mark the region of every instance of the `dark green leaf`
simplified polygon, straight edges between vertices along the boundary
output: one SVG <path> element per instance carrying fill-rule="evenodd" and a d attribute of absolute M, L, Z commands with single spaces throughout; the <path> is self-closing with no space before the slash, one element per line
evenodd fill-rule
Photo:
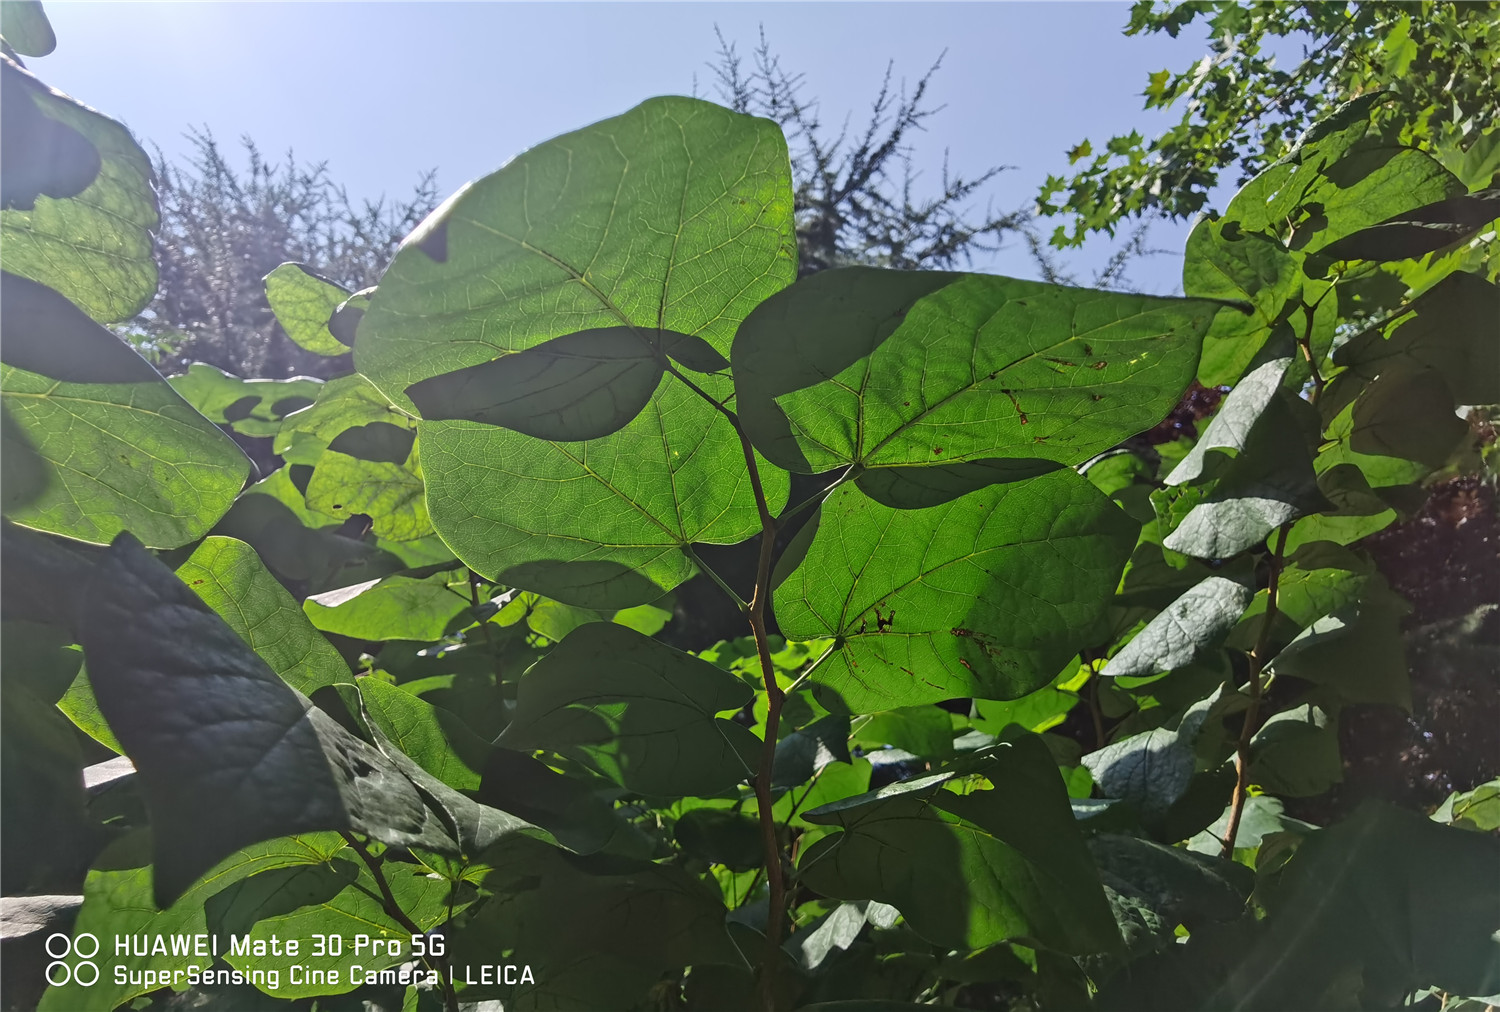
<path fill-rule="evenodd" d="M 1088 844 L 1128 948 L 1136 953 L 1175 944 L 1175 930 L 1180 923 L 1192 931 L 1209 922 L 1234 920 L 1242 914 L 1255 876 L 1242 865 L 1141 839 L 1102 832 L 1089 838 Z"/>
<path fill-rule="evenodd" d="M 1203 332 L 1217 307 L 1214 303 L 1106 293 L 984 275 L 906 274 L 863 267 L 817 273 L 762 304 L 741 326 L 733 352 L 739 416 L 758 448 L 776 464 L 810 474 L 856 463 L 865 468 L 941 464 L 993 458 L 1039 458 L 1077 464 L 1160 420 L 1192 378 Z"/>
<path fill-rule="evenodd" d="M 48 989 L 39 1007 L 44 1012 L 108 1012 L 155 988 L 137 976 L 134 984 L 129 977 L 145 970 L 169 971 L 186 969 L 183 955 L 113 953 L 112 940 L 143 936 L 150 941 L 208 933 L 203 903 L 215 894 L 254 873 L 280 868 L 323 865 L 346 847 L 344 841 L 335 833 L 306 834 L 254 844 L 225 857 L 166 909 L 156 910 L 151 835 L 140 830 L 113 843 L 95 862 L 83 886 L 84 902 L 73 929 L 76 935 L 87 933 L 106 941 L 100 957 L 124 972 L 120 979 L 111 971 L 102 972 L 96 986 L 86 988 L 73 984 Z M 200 960 L 205 969 L 214 960 L 211 952 Z"/>
<path fill-rule="evenodd" d="M 160 222 L 150 160 L 123 126 L 40 82 L 3 56 L 4 66 L 5 115 L 9 122 L 16 99 L 32 102 L 40 116 L 66 129 L 47 136 L 83 137 L 95 153 L 91 160 L 73 141 L 63 177 L 69 181 L 55 197 L 42 190 L 32 205 L 8 199 L 0 215 L 0 233 L 5 241 L 5 270 L 58 290 L 93 319 L 106 323 L 128 319 L 144 308 L 156 290 L 158 276 L 152 249 L 152 232 Z M 7 142 L 7 155 L 26 156 L 35 152 L 23 143 L 13 151 Z M 7 191 L 16 181 L 10 179 L 11 157 L 5 159 Z M 7 123 L 4 139 L 9 143 L 13 124 Z M 50 166 L 41 170 L 42 175 L 55 180 Z"/>
<path fill-rule="evenodd" d="M 1252 599 L 1254 590 L 1234 580 L 1211 576 L 1184 594 L 1154 618 L 1109 661 L 1102 673 L 1109 676 L 1145 676 L 1174 670 L 1190 663 L 1205 649 L 1215 645 L 1236 623 Z"/>
<path fill-rule="evenodd" d="M 330 448 L 319 455 L 306 490 L 306 501 L 310 508 L 342 520 L 361 514 L 371 517 L 373 531 L 379 536 L 394 541 L 414 541 L 433 533 L 428 511 L 423 478 L 418 462 L 418 450 L 415 446 L 406 461 L 399 463 L 359 458 Z"/>
<path fill-rule="evenodd" d="M 1500 991 L 1500 942 L 1494 937 L 1496 908 L 1500 908 L 1500 885 L 1492 872 L 1500 860 L 1500 842 L 1489 836 L 1441 826 L 1420 815 L 1369 803 L 1346 822 L 1307 837 L 1284 870 L 1264 931 L 1204 1005 L 1258 1010 L 1347 1007 L 1348 993 L 1330 986 L 1337 981 L 1357 981 L 1362 1000 L 1369 1006 L 1397 1006 L 1411 991 L 1430 986 L 1456 994 L 1493 994 Z"/>
<path fill-rule="evenodd" d="M 1398 705 L 1409 711 L 1412 705 L 1401 620 L 1409 610 L 1397 596 L 1377 589 L 1365 594 L 1363 599 L 1315 620 L 1275 656 L 1269 670 L 1299 678 L 1324 687 L 1337 702 Z"/>
<path fill-rule="evenodd" d="M 754 819 L 734 812 L 704 808 L 687 811 L 678 819 L 674 831 L 674 838 L 687 853 L 711 863 L 721 864 L 733 871 L 748 871 L 764 864 L 764 851 L 758 822 Z"/>
<path fill-rule="evenodd" d="M 414 383 L 406 392 L 425 420 L 465 420 L 508 428 L 540 439 L 574 441 L 602 438 L 623 428 L 649 403 L 665 372 L 660 351 L 630 327 L 610 327 L 569 334 L 503 357 Z"/>
<path fill-rule="evenodd" d="M 557 841 L 575 852 L 586 854 L 600 851 L 627 852 L 640 837 L 625 822 L 597 788 L 600 784 L 591 784 L 556 772 L 529 755 L 506 748 L 491 747 L 476 796 L 479 802 L 511 813 L 550 832 Z"/>
<path fill-rule="evenodd" d="M 1250 746 L 1251 763 L 1250 772 L 1251 781 L 1276 794 L 1291 797 L 1306 797 L 1321 794 L 1343 779 L 1336 724 L 1324 710 L 1310 704 L 1273 714 L 1252 738 Z"/>
<path fill-rule="evenodd" d="M 848 745 L 850 722 L 846 715 L 827 715 L 784 736 L 777 742 L 772 775 L 772 786 L 778 788 L 788 788 L 803 784 L 822 772 L 827 765 L 834 762 L 851 763 Z"/>
<path fill-rule="evenodd" d="M 374 749 L 353 736 L 275 674 L 202 600 L 128 536 L 121 536 L 97 568 L 86 593 L 91 621 L 82 629 L 82 645 L 99 705 L 141 775 L 153 823 L 157 901 L 169 904 L 218 859 L 247 844 L 289 833 L 351 828 L 397 846 L 453 847 L 411 783 Z"/>
<path fill-rule="evenodd" d="M 1416 258 L 1468 239 L 1500 215 L 1500 190 L 1490 189 L 1442 200 L 1398 214 L 1343 237 L 1319 249 L 1319 256 L 1331 260 L 1364 260 L 1387 261 Z"/>
<path fill-rule="evenodd" d="M 745 683 L 709 664 L 614 623 L 592 623 L 580 626 L 525 674 L 518 688 L 515 714 L 499 743 L 514 749 L 545 748 L 581 762 L 629 790 L 657 796 L 712 796 L 733 787 L 750 773 L 760 743 L 748 729 L 716 714 L 741 708 L 752 696 Z"/>
<path fill-rule="evenodd" d="M 357 428 L 383 424 L 410 430 L 414 420 L 412 416 L 392 403 L 361 375 L 338 377 L 324 384 L 313 405 L 284 418 L 273 443 L 273 450 L 291 463 L 316 464 L 322 452 L 346 432 Z M 407 459 L 404 453 L 397 464 Z"/>
<path fill-rule="evenodd" d="M 1287 305 L 1299 296 L 1303 281 L 1297 258 L 1271 238 L 1242 230 L 1238 222 L 1204 219 L 1197 224 L 1189 236 L 1184 256 L 1183 291 L 1193 297 L 1219 299 L 1242 304 L 1222 307 L 1206 332 L 1198 377 L 1203 386 L 1238 384 L 1246 368 L 1270 336 L 1276 324 L 1284 317 Z"/>
<path fill-rule="evenodd" d="M 1034 459 L 983 459 L 959 464 L 880 468 L 860 473 L 855 482 L 862 492 L 878 503 L 897 509 L 918 509 L 943 504 L 968 493 L 990 485 L 1024 480 L 1054 471 L 1064 466 L 1055 461 Z"/>
<path fill-rule="evenodd" d="M 441 707 L 434 706 L 405 690 L 374 678 L 358 678 L 357 685 L 365 711 L 394 745 L 431 775 L 454 789 L 470 791 L 478 788 L 492 746 L 469 729 L 457 715 Z"/>
<path fill-rule="evenodd" d="M 1092 635 L 1136 535 L 1136 525 L 1084 479 L 1066 469 L 1021 483 L 991 486 L 927 510 L 896 510 L 874 503 L 850 485 L 837 489 L 824 504 L 814 535 L 810 523 L 801 536 L 812 538 L 803 563 L 775 592 L 776 614 L 783 633 L 792 638 L 838 637 L 839 648 L 812 676 L 830 709 L 869 712 L 957 697 L 1016 698 L 1043 686 Z"/>
<path fill-rule="evenodd" d="M 799 860 L 803 882 L 825 895 L 849 899 L 872 898 L 898 907 L 911 928 L 933 943 L 952 948 L 976 948 L 1007 939 L 1029 938 L 1064 952 L 1097 952 L 1118 947 L 1118 937 L 1096 872 L 1074 822 L 1056 767 L 1041 739 L 1029 735 L 998 747 L 985 774 L 993 787 L 961 796 L 942 787 L 950 775 L 941 774 L 896 785 L 807 812 L 808 821 L 842 827 L 842 832 L 819 839 Z"/>
<path fill-rule="evenodd" d="M 264 278 L 267 299 L 281 327 L 293 342 L 307 351 L 330 357 L 346 354 L 349 349 L 330 332 L 329 325 L 335 310 L 349 298 L 349 292 L 333 282 L 314 273 L 303 263 L 283 263 Z"/>
<path fill-rule="evenodd" d="M 952 758 L 954 733 L 952 720 L 948 712 L 937 707 L 925 706 L 921 707 L 906 707 L 877 713 L 859 719 L 849 740 L 853 744 L 869 749 L 888 744 L 924 759 L 941 760 Z"/>

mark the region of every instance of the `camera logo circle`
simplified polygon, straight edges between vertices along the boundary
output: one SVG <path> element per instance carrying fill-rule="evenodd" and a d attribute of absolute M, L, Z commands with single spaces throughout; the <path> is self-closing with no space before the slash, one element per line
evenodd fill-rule
<path fill-rule="evenodd" d="M 83 987 L 90 987 L 98 981 L 100 972 L 97 964 L 91 960 L 98 953 L 100 945 L 98 938 L 90 933 L 83 933 L 73 938 L 61 933 L 50 934 L 43 945 L 51 959 L 44 972 L 48 983 L 53 986 L 64 986 L 71 982 Z M 77 958 L 71 963 L 65 961 L 70 955 Z"/>

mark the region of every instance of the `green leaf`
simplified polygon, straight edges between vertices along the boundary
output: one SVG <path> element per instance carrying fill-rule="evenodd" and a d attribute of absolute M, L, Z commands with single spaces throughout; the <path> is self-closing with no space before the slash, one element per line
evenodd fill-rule
<path fill-rule="evenodd" d="M 470 608 L 468 580 L 464 574 L 451 571 L 423 578 L 395 575 L 315 595 L 304 601 L 303 609 L 313 625 L 323 631 L 365 640 L 400 640 L 429 641 L 441 639 L 455 620 Z"/>
<path fill-rule="evenodd" d="M 426 420 L 466 420 L 507 428 L 541 439 L 571 441 L 601 438 L 619 430 L 637 416 L 653 396 L 664 374 L 664 354 L 628 327 L 610 327 L 569 334 L 513 354 L 415 383 L 406 392 Z"/>
<path fill-rule="evenodd" d="M 1190 706 L 1175 728 L 1160 727 L 1122 738 L 1083 757 L 1082 763 L 1089 771 L 1100 792 L 1107 797 L 1128 800 L 1149 820 L 1160 820 L 1187 794 L 1194 777 L 1196 761 L 1194 748 L 1198 736 L 1214 712 L 1220 693 L 1216 693 Z"/>
<path fill-rule="evenodd" d="M 251 464 L 231 439 L 199 414 L 136 353 L 59 294 L 38 284 L 5 272 L 0 303 L 5 338 L 0 387 L 8 420 L 8 440 L 26 439 L 45 467 L 45 486 L 34 500 L 10 510 L 10 518 L 26 526 L 95 543 L 106 543 L 126 528 L 153 547 L 174 548 L 201 537 L 225 511 L 243 485 Z"/>
<path fill-rule="evenodd" d="M 81 669 L 57 705 L 59 710 L 82 731 L 93 739 L 116 753 L 123 755 L 125 751 L 100 711 L 86 670 Z"/>
<path fill-rule="evenodd" d="M 204 914 L 208 931 L 216 937 L 224 964 L 245 974 L 248 982 L 258 970 L 266 982 L 254 985 L 274 997 L 291 999 L 347 993 L 363 982 L 348 970 L 356 961 L 366 975 L 411 960 L 412 933 L 385 912 L 380 889 L 370 870 L 347 850 L 321 864 L 304 864 L 262 871 L 229 885 L 205 903 Z M 450 884 L 427 877 L 424 869 L 396 862 L 384 862 L 383 875 L 399 908 L 413 924 L 426 931 L 449 916 Z M 238 944 L 250 943 L 250 955 L 231 954 L 231 938 Z M 293 960 L 285 952 L 290 939 L 299 940 L 299 952 Z M 316 936 L 344 941 L 343 947 L 325 943 L 319 953 Z M 357 935 L 366 938 L 362 952 L 352 951 Z M 301 980 L 292 980 L 290 966 L 302 966 Z M 265 947 L 265 955 L 253 954 L 257 942 Z M 457 902 L 452 910 L 461 910 L 467 903 Z M 273 936 L 281 944 L 272 948 Z"/>
<path fill-rule="evenodd" d="M 806 526 L 798 538 L 811 539 L 803 564 L 780 584 L 774 599 L 778 623 L 788 638 L 837 637 L 838 649 L 812 675 L 825 707 L 865 713 L 957 697 L 1018 698 L 1046 684 L 1093 634 L 1136 537 L 1136 525 L 1080 475 L 1064 470 L 1015 484 L 991 486 L 942 505 L 920 510 L 896 510 L 874 503 L 850 485 L 837 489 L 822 506 L 819 523 Z"/>
<path fill-rule="evenodd" d="M 39 57 L 49 55 L 57 45 L 55 35 L 39 0 L 3 0 L 0 4 L 0 33 L 14 51 L 24 56 Z"/>
<path fill-rule="evenodd" d="M 1334 981 L 1358 981 L 1362 1000 L 1370 1006 L 1395 1007 L 1411 992 L 1430 986 L 1455 994 L 1493 994 L 1500 991 L 1500 941 L 1494 937 L 1494 912 L 1500 905 L 1500 886 L 1492 872 L 1500 858 L 1500 842 L 1489 836 L 1438 825 L 1423 816 L 1370 802 L 1344 823 L 1307 836 L 1284 870 L 1263 931 L 1254 945 L 1246 946 L 1216 993 L 1206 998 L 1204 1007 L 1262 1009 L 1347 1007 L 1348 993 L 1328 991 Z"/>
<path fill-rule="evenodd" d="M 998 277 L 848 268 L 816 274 L 762 303 L 740 328 L 733 355 L 739 416 L 757 447 L 773 462 L 794 471 L 815 473 L 853 464 L 866 468 L 942 464 L 993 458 L 1041 458 L 1075 465 L 1157 422 L 1175 403 L 1195 371 L 1201 337 L 1217 307 L 1214 303 L 1098 292 Z"/>
<path fill-rule="evenodd" d="M 785 788 L 798 786 L 821 774 L 828 765 L 835 762 L 850 763 L 849 740 L 850 722 L 847 716 L 827 715 L 782 737 L 777 743 L 772 772 L 772 787 Z"/>
<path fill-rule="evenodd" d="M 0 213 L 0 235 L 5 243 L 4 270 L 56 289 L 96 321 L 106 323 L 127 320 L 145 307 L 156 290 L 158 276 L 153 254 L 152 233 L 160 221 L 149 159 L 125 127 L 44 84 L 3 56 L 4 92 L 13 96 L 5 100 L 5 120 L 19 120 L 13 112 L 20 111 L 31 128 L 50 127 L 50 133 L 22 135 L 19 145 L 4 145 L 25 159 L 43 151 L 59 152 L 55 139 L 60 132 L 70 139 L 80 137 L 97 153 L 75 172 L 76 160 L 87 153 L 75 143 L 69 145 L 72 162 L 62 171 L 69 184 L 50 196 L 45 180 L 56 179 L 54 163 L 33 170 L 41 191 L 31 200 L 21 200 L 8 191 L 15 183 L 11 158 L 5 158 L 7 199 Z M 4 139 L 10 143 L 15 123 L 7 123 Z"/>
<path fill-rule="evenodd" d="M 185 374 L 172 377 L 167 382 L 196 409 L 216 424 L 230 426 L 237 432 L 250 437 L 268 437 L 276 435 L 285 416 L 312 404 L 324 385 L 322 380 L 306 377 L 295 377 L 283 380 L 254 379 L 245 380 L 209 365 L 193 363 Z"/>
<path fill-rule="evenodd" d="M 1500 401 L 1500 346 L 1493 339 L 1493 321 L 1500 313 L 1500 287 L 1474 274 L 1460 272 L 1447 276 L 1417 299 L 1411 313 L 1383 331 L 1374 328 L 1349 340 L 1332 355 L 1335 363 L 1349 369 L 1337 378 L 1329 396 L 1346 387 L 1363 388 L 1365 383 L 1386 372 L 1432 369 L 1441 376 L 1458 404 L 1486 404 Z"/>
<path fill-rule="evenodd" d="M 726 418 L 678 380 L 664 383 L 644 411 L 619 431 L 601 439 L 567 443 L 542 441 L 508 430 L 465 422 L 422 422 L 419 427 L 428 502 L 434 526 L 464 562 L 489 580 L 534 591 L 569 604 L 608 610 L 655 601 L 692 575 L 695 567 L 683 550 L 694 543 L 733 544 L 758 533 L 761 525 L 738 436 Z M 785 503 L 790 482 L 786 473 L 759 461 L 762 484 L 773 514 Z M 704 376 L 700 384 L 715 397 L 729 397 L 728 382 Z"/>
<path fill-rule="evenodd" d="M 357 368 L 400 405 L 411 383 L 530 348 L 566 333 L 623 326 L 649 333 L 666 330 L 699 337 L 725 355 L 736 327 L 752 308 L 796 276 L 791 183 L 787 147 L 776 125 L 688 97 L 651 98 L 625 114 L 540 144 L 452 196 L 410 236 L 382 278 L 359 327 Z"/>
<path fill-rule="evenodd" d="M 1397 705 L 1410 712 L 1412 703 L 1401 621 L 1410 609 L 1396 595 L 1376 589 L 1358 600 L 1312 622 L 1275 657 L 1268 669 L 1274 673 L 1300 678 L 1325 688 L 1336 702 Z"/>
<path fill-rule="evenodd" d="M 284 682 L 200 598 L 126 534 L 121 536 L 98 566 L 85 594 L 90 620 L 81 631 L 82 645 L 99 706 L 140 774 L 153 824 L 157 901 L 170 904 L 203 872 L 226 854 L 254 842 L 291 833 L 350 828 L 392 845 L 452 849 L 452 845 L 410 782 L 372 747 L 356 738 Z"/>
<path fill-rule="evenodd" d="M 81 776 L 83 761 L 78 738 L 67 720 L 29 686 L 22 683 L 13 668 L 0 701 L 0 789 L 4 792 L 5 816 L 0 828 L 3 839 L 3 863 L 0 872 L 8 894 L 45 890 L 53 882 L 74 882 L 93 849 L 94 826 L 86 812 L 87 802 Z"/>
<path fill-rule="evenodd" d="M 430 535 L 433 529 L 429 516 L 422 473 L 419 465 L 417 448 L 413 446 L 410 454 L 403 462 L 364 459 L 330 448 L 319 456 L 306 491 L 306 501 L 310 508 L 342 520 L 361 514 L 369 516 L 376 535 L 394 541 L 413 541 Z"/>
<path fill-rule="evenodd" d="M 925 759 L 945 760 L 953 757 L 954 727 L 948 712 L 934 706 L 900 708 L 873 714 L 860 720 L 849 739 L 850 743 L 867 749 L 888 744 Z"/>
<path fill-rule="evenodd" d="M 1096 872 L 1077 829 L 1055 765 L 1041 739 L 1029 735 L 998 747 L 985 774 L 992 788 L 962 795 L 943 789 L 948 773 L 896 785 L 807 812 L 808 821 L 841 827 L 842 832 L 822 838 L 805 851 L 798 862 L 803 882 L 824 895 L 847 899 L 873 899 L 898 907 L 912 929 L 932 943 L 951 948 L 975 948 L 1010 939 L 1030 939 L 1067 953 L 1091 953 L 1118 947 L 1118 936 Z"/>
<path fill-rule="evenodd" d="M 1474 829 L 1483 832 L 1492 832 L 1500 827 L 1500 779 L 1494 779 L 1467 792 L 1453 792 L 1432 816 L 1433 820 L 1462 828 Z"/>
<path fill-rule="evenodd" d="M 1500 189 L 1489 189 L 1442 200 L 1398 214 L 1352 233 L 1319 249 L 1319 255 L 1330 260 L 1364 260 L 1387 261 L 1417 258 L 1468 239 L 1500 215 Z"/>
<path fill-rule="evenodd" d="M 427 772 L 453 789 L 473 791 L 479 788 L 491 746 L 468 728 L 455 713 L 428 703 L 407 691 L 374 678 L 365 677 L 356 682 L 366 712 L 378 725 L 392 743 Z"/>
<path fill-rule="evenodd" d="M 1109 661 L 1101 674 L 1109 676 L 1145 676 L 1175 670 L 1190 663 L 1204 650 L 1217 644 L 1237 622 L 1253 598 L 1253 590 L 1233 580 L 1212 575 L 1188 591 L 1156 616 Z"/>
<path fill-rule="evenodd" d="M 1292 797 L 1307 797 L 1321 794 L 1343 779 L 1336 724 L 1321 708 L 1308 704 L 1273 714 L 1252 738 L 1250 745 L 1251 764 L 1250 773 L 1251 781 L 1276 794 Z"/>
<path fill-rule="evenodd" d="M 315 465 L 323 451 L 347 430 L 382 424 L 410 429 L 414 421 L 411 415 L 396 406 L 362 376 L 355 375 L 336 378 L 324 384 L 312 405 L 290 415 L 282 421 L 273 444 L 274 451 L 290 462 Z"/>
<path fill-rule="evenodd" d="M 114 842 L 95 862 L 83 885 L 84 901 L 72 930 L 76 938 L 86 933 L 102 940 L 101 959 L 112 967 L 101 974 L 97 985 L 85 988 L 74 983 L 48 989 L 38 1007 L 45 1012 L 109 1012 L 156 987 L 137 978 L 132 984 L 129 977 L 147 970 L 166 971 L 181 970 L 195 960 L 205 970 L 215 961 L 211 951 L 193 960 L 195 953 L 135 955 L 135 949 L 117 955 L 113 950 L 113 939 L 146 938 L 148 949 L 159 938 L 166 943 L 178 935 L 193 943 L 192 936 L 208 934 L 203 903 L 216 893 L 257 872 L 291 867 L 323 865 L 346 847 L 336 833 L 305 834 L 254 844 L 225 857 L 166 909 L 156 910 L 151 835 L 142 829 Z M 112 968 L 119 967 L 123 975 L 117 979 Z"/>
<path fill-rule="evenodd" d="M 1061 690 L 1050 685 L 1010 701 L 976 699 L 974 705 L 978 718 L 971 721 L 973 728 L 998 735 L 1009 725 L 1018 725 L 1030 731 L 1039 733 L 1061 724 L 1079 700 L 1075 693 Z"/>
<path fill-rule="evenodd" d="M 764 849 L 758 823 L 755 819 L 730 811 L 699 808 L 687 812 L 677 820 L 674 830 L 674 838 L 687 853 L 711 863 L 721 864 L 733 871 L 749 871 L 764 864 Z"/>
<path fill-rule="evenodd" d="M 1176 943 L 1175 930 L 1181 924 L 1191 932 L 1213 922 L 1231 921 L 1242 915 L 1254 878 L 1250 870 L 1236 863 L 1137 838 L 1101 832 L 1088 839 L 1089 850 L 1098 867 L 1117 922 L 1131 952 L 1148 951 Z"/>
<path fill-rule="evenodd" d="M 312 272 L 304 263 L 283 263 L 264 278 L 266 296 L 277 321 L 290 339 L 301 348 L 319 355 L 331 357 L 347 354 L 350 349 L 330 332 L 329 325 L 334 313 L 349 297 L 350 293 L 341 286 Z"/>
<path fill-rule="evenodd" d="M 580 762 L 631 791 L 660 796 L 711 796 L 732 788 L 750 773 L 760 743 L 746 727 L 715 715 L 743 707 L 753 696 L 749 686 L 712 665 L 616 624 L 591 623 L 579 627 L 526 672 L 518 687 L 514 717 L 498 743 L 516 749 L 545 748 Z"/>
<path fill-rule="evenodd" d="M 744 962 L 725 930 L 723 904 L 701 883 L 674 866 L 618 859 L 578 858 L 529 838 L 514 837 L 489 857 L 492 869 L 481 884 L 493 895 L 454 940 L 451 956 L 454 966 L 493 964 L 497 952 L 514 950 L 531 969 L 535 980 L 510 987 L 501 985 L 465 987 L 466 1000 L 489 996 L 518 1011 L 565 1008 L 611 1008 L 635 1004 L 666 972 L 712 965 L 743 966 Z"/>
<path fill-rule="evenodd" d="M 1188 496 L 1191 508 L 1162 543 L 1165 548 L 1204 559 L 1226 559 L 1263 541 L 1272 530 L 1284 523 L 1329 505 L 1319 490 L 1305 431 L 1315 427 L 1309 405 L 1278 388 L 1290 358 L 1275 358 L 1258 368 L 1230 393 L 1204 436 L 1164 481 L 1171 486 L 1217 478 L 1202 497 Z"/>
<path fill-rule="evenodd" d="M 1298 258 L 1269 237 L 1241 230 L 1239 222 L 1203 219 L 1189 235 L 1184 256 L 1183 291 L 1193 297 L 1224 300 L 1238 304 L 1221 307 L 1205 335 L 1202 358 L 1198 372 L 1199 382 L 1208 387 L 1239 383 L 1244 372 L 1284 316 L 1287 305 L 1300 296 L 1303 280 Z"/>
<path fill-rule="evenodd" d="M 349 678 L 349 668 L 334 647 L 319 634 L 284 587 L 266 569 L 252 547 L 241 541 L 224 537 L 208 537 L 177 570 L 177 576 L 207 604 L 287 683 L 304 694 Z"/>
<path fill-rule="evenodd" d="M 582 855 L 603 851 L 631 853 L 633 842 L 644 838 L 627 823 L 606 798 L 616 792 L 613 785 L 600 781 L 590 783 L 558 773 L 529 755 L 506 748 L 491 747 L 475 799 L 481 803 L 510 813 L 548 831 L 559 843 Z"/>

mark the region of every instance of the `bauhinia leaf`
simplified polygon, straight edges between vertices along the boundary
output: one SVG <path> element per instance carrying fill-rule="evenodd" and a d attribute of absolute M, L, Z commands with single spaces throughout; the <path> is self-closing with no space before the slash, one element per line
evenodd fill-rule
<path fill-rule="evenodd" d="M 853 464 L 866 468 L 942 464 L 990 458 L 1039 458 L 1076 465 L 1158 421 L 1176 401 L 1195 373 L 1201 338 L 1219 305 L 1213 302 L 1115 294 L 984 275 L 914 274 L 868 268 L 849 268 L 816 274 L 761 304 L 739 329 L 732 356 L 740 418 L 761 453 L 788 470 L 815 473 Z"/>
<path fill-rule="evenodd" d="M 353 829 L 392 845 L 452 849 L 454 845 L 409 780 L 375 749 L 355 737 L 284 682 L 204 602 L 128 535 L 122 535 L 96 569 L 85 592 L 90 620 L 81 631 L 85 659 L 100 708 L 140 773 L 152 819 L 156 899 L 161 906 L 171 903 L 203 872 L 233 850 L 273 837 L 316 830 Z"/>
<path fill-rule="evenodd" d="M 9 517 L 26 526 L 94 543 L 105 543 L 127 528 L 152 547 L 174 548 L 199 538 L 222 516 L 244 484 L 251 463 L 228 436 L 197 412 L 139 355 L 54 290 L 6 272 L 0 303 L 5 337 L 0 382 L 6 416 L 7 455 L 14 440 L 25 439 L 40 462 L 42 487 L 27 501 L 7 510 Z"/>
<path fill-rule="evenodd" d="M 518 688 L 515 715 L 497 743 L 516 749 L 545 748 L 581 762 L 630 790 L 657 796 L 710 796 L 732 788 L 750 774 L 759 742 L 747 728 L 716 715 L 739 709 L 753 697 L 749 686 L 713 665 L 614 623 L 591 623 L 579 627 L 525 673 Z"/>
<path fill-rule="evenodd" d="M 789 638 L 837 637 L 838 649 L 812 676 L 823 702 L 832 709 L 864 713 L 964 696 L 1004 699 L 1020 697 L 1046 684 L 1094 633 L 1136 537 L 1137 525 L 1082 477 L 1066 469 L 1021 483 L 989 486 L 939 506 L 901 511 L 877 504 L 851 485 L 838 488 L 823 505 L 820 520 L 798 536 L 810 540 L 803 563 L 780 584 L 774 599 L 778 623 Z"/>

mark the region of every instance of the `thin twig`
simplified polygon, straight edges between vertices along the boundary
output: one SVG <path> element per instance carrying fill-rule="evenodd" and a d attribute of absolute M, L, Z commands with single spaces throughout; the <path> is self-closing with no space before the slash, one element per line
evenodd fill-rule
<path fill-rule="evenodd" d="M 1278 529 L 1276 545 L 1271 557 L 1267 602 L 1256 644 L 1249 656 L 1249 685 L 1250 699 L 1236 745 L 1236 782 L 1221 854 L 1225 859 L 1232 859 L 1235 844 L 1249 788 L 1250 744 L 1255 730 L 1262 698 L 1261 672 L 1269 649 L 1271 633 L 1277 614 L 1278 589 L 1286 540 L 1291 526 L 1288 522 Z"/>

